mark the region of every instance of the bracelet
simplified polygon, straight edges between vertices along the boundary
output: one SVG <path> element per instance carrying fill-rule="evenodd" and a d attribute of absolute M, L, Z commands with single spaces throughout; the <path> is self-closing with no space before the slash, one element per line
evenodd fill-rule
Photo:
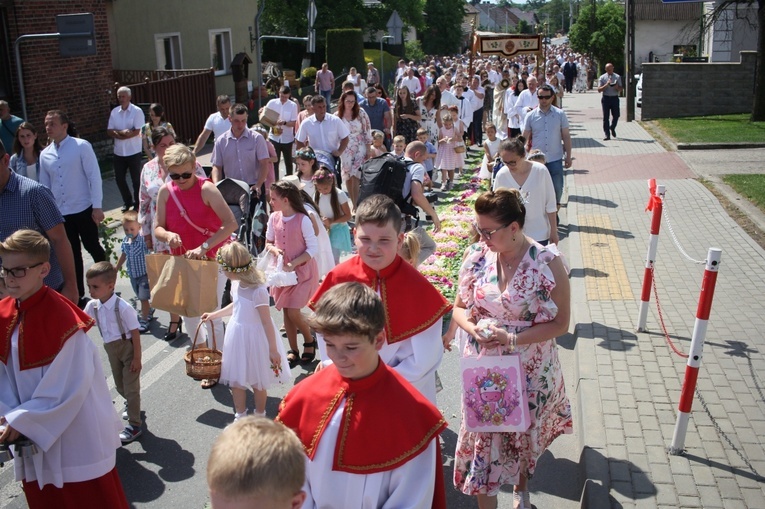
<path fill-rule="evenodd" d="M 517 334 L 514 332 L 508 332 L 508 347 L 511 354 L 516 349 L 517 343 Z"/>

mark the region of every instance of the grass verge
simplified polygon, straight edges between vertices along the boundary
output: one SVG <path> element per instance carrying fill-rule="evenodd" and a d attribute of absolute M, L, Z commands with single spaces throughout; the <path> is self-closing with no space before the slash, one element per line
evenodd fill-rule
<path fill-rule="evenodd" d="M 723 176 L 723 181 L 730 186 L 737 192 L 749 200 L 761 210 L 765 212 L 765 174 L 731 174 Z"/>
<path fill-rule="evenodd" d="M 702 178 L 698 179 L 718 200 L 727 213 L 759 246 L 765 249 L 765 234 L 751 219 L 749 215 L 728 199 L 711 181 Z"/>
<path fill-rule="evenodd" d="M 657 119 L 653 121 L 677 142 L 682 143 L 724 143 L 747 142 L 765 142 L 765 122 L 750 122 L 748 114 L 734 114 L 732 115 L 721 115 L 697 117 Z"/>

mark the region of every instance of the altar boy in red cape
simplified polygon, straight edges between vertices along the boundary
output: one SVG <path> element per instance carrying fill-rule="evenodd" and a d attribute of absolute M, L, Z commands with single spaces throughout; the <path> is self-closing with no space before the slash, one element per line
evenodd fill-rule
<path fill-rule="evenodd" d="M 385 341 L 385 316 L 381 299 L 370 287 L 357 282 L 338 284 L 322 296 L 310 321 L 311 326 L 323 335 L 329 357 L 333 362 L 306 381 L 297 384 L 282 401 L 277 419 L 295 431 L 302 443 L 308 457 L 304 490 L 308 495 L 302 508 L 327 507 L 363 509 L 394 508 L 445 508 L 445 497 L 438 435 L 447 425 L 438 409 L 398 373 L 383 362 L 378 354 Z"/>
<path fill-rule="evenodd" d="M 432 403 L 436 403 L 436 371 L 443 357 L 442 328 L 443 315 L 451 309 L 451 305 L 430 282 L 411 265 L 402 259 L 398 254 L 404 238 L 401 228 L 402 219 L 400 210 L 391 199 L 383 195 L 372 195 L 363 201 L 356 210 L 356 234 L 355 239 L 358 255 L 338 265 L 329 272 L 308 305 L 313 309 L 322 295 L 337 284 L 352 281 L 361 282 L 378 293 L 382 300 L 385 313 L 385 325 L 386 341 L 380 351 L 380 357 L 420 391 Z M 319 334 L 319 352 L 324 364 L 328 364 L 326 348 Z"/>
<path fill-rule="evenodd" d="M 128 508 L 127 503 L 115 465 L 121 424 L 112 402 L 96 347 L 85 333 L 95 322 L 66 298 L 44 285 L 43 280 L 49 271 L 50 244 L 43 236 L 33 230 L 19 230 L 0 243 L 1 277 L 5 280 L 8 296 L 0 301 L 0 424 L 5 428 L 0 434 L 0 442 L 14 442 L 23 435 L 34 443 L 36 451 L 28 449 L 30 456 L 14 455 L 15 479 L 20 480 L 30 509 L 65 509 Z"/>

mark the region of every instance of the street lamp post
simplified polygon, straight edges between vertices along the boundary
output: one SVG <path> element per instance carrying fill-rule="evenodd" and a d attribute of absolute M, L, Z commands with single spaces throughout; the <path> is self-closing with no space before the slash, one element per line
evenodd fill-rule
<path fill-rule="evenodd" d="M 380 66 L 381 64 L 380 71 L 380 82 L 385 90 L 384 77 L 384 67 L 383 44 L 384 39 L 393 39 L 394 37 L 390 35 L 383 35 L 380 40 L 380 60 L 381 58 Z"/>

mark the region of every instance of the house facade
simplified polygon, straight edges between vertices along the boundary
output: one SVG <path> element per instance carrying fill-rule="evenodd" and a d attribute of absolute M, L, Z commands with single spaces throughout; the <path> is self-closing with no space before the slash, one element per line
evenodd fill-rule
<path fill-rule="evenodd" d="M 672 61 L 675 54 L 682 53 L 699 55 L 699 37 L 698 32 L 704 4 L 692 2 L 672 3 L 663 3 L 659 0 L 635 0 L 635 61 L 638 69 L 646 62 L 667 62 Z"/>
<path fill-rule="evenodd" d="M 758 26 L 757 3 L 747 5 L 728 6 L 707 33 L 706 43 L 707 53 L 710 58 L 710 62 L 739 62 L 741 51 L 757 51 Z M 705 4 L 709 13 L 722 2 L 718 0 L 714 2 Z"/>
<path fill-rule="evenodd" d="M 229 66 L 235 54 L 245 52 L 252 56 L 250 35 L 257 9 L 257 2 L 252 0 L 228 0 L 224 2 L 214 2 L 199 0 L 128 0 L 130 1 L 107 1 L 107 13 L 109 20 L 111 53 L 113 69 L 130 70 L 171 69 L 215 69 L 217 94 L 234 95 L 234 83 Z"/>

